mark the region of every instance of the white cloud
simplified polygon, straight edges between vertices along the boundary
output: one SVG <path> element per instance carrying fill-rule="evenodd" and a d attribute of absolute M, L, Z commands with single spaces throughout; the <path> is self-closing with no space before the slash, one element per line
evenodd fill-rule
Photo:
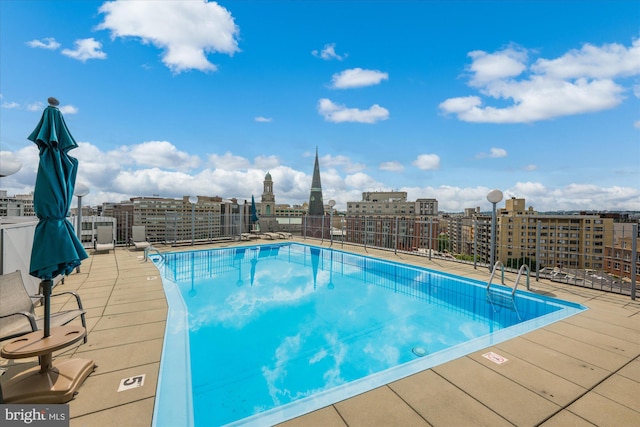
<path fill-rule="evenodd" d="M 518 182 L 505 192 L 515 194 L 526 199 L 528 205 L 533 206 L 535 210 L 574 210 L 599 209 L 594 206 L 604 206 L 611 210 L 621 209 L 638 210 L 640 206 L 640 190 L 636 188 L 615 186 L 611 187 L 601 187 L 591 184 L 583 184 L 573 183 L 563 187 L 555 188 L 549 188 L 540 183 L 526 182 Z"/>
<path fill-rule="evenodd" d="M 213 154 L 209 156 L 208 162 L 212 167 L 220 169 L 228 170 L 247 169 L 250 165 L 250 161 L 246 158 L 234 155 L 230 152 L 226 151 L 223 155 Z"/>
<path fill-rule="evenodd" d="M 326 121 L 337 123 L 346 122 L 352 122 L 367 123 L 371 124 L 383 120 L 387 120 L 389 117 L 389 111 L 377 104 L 372 105 L 368 110 L 362 110 L 354 108 L 348 108 L 342 105 L 335 104 L 329 99 L 324 98 L 319 100 L 318 105 L 318 112 L 324 117 Z"/>
<path fill-rule="evenodd" d="M 534 164 L 529 164 L 524 167 L 523 170 L 528 171 L 534 171 L 538 169 L 538 166 Z"/>
<path fill-rule="evenodd" d="M 254 160 L 253 167 L 260 169 L 266 170 L 273 169 L 280 165 L 280 161 L 278 157 L 274 155 L 270 155 L 268 156 L 257 156 Z"/>
<path fill-rule="evenodd" d="M 59 48 L 61 44 L 51 37 L 47 37 L 49 38 L 44 38 L 40 40 L 32 40 L 26 43 L 29 47 L 36 48 L 40 48 L 50 50 L 55 50 Z"/>
<path fill-rule="evenodd" d="M 358 173 L 347 175 L 344 179 L 345 186 L 356 190 L 360 196 L 363 191 L 372 191 L 381 188 L 382 184 L 370 176 L 359 171 Z M 355 200 L 359 200 L 362 198 L 359 197 Z"/>
<path fill-rule="evenodd" d="M 141 1 L 113 1 L 104 3 L 98 10 L 105 15 L 104 20 L 97 28 L 111 31 L 112 38 L 121 37 L 130 37 L 139 38 L 143 44 L 151 44 L 163 50 L 162 62 L 175 73 L 191 70 L 214 71 L 218 68 L 208 60 L 206 54 L 215 52 L 231 55 L 239 51 L 237 38 L 239 31 L 230 12 L 215 2 L 191 1 L 163 1 L 159 2 Z"/>
<path fill-rule="evenodd" d="M 345 70 L 332 76 L 332 82 L 331 87 L 339 89 L 355 88 L 369 86 L 380 84 L 381 80 L 388 80 L 388 74 L 377 70 L 367 70 L 359 68 Z"/>
<path fill-rule="evenodd" d="M 635 39 L 629 48 L 617 43 L 605 44 L 600 47 L 589 44 L 585 44 L 580 50 L 571 50 L 561 57 L 551 60 L 540 58 L 531 67 L 534 72 L 551 78 L 564 79 L 582 78 L 609 79 L 619 77 L 639 75 L 640 71 L 640 39 Z"/>
<path fill-rule="evenodd" d="M 27 105 L 27 110 L 30 111 L 41 111 L 47 106 L 42 102 L 36 102 Z"/>
<path fill-rule="evenodd" d="M 257 117 L 256 116 L 254 120 L 257 122 L 261 122 L 266 123 L 272 122 L 272 118 L 268 118 L 260 116 Z"/>
<path fill-rule="evenodd" d="M 587 184 L 572 184 L 562 187 L 548 187 L 541 183 L 533 182 L 518 182 L 502 190 L 506 197 L 512 197 L 525 198 L 527 206 L 532 206 L 537 211 L 601 209 L 614 210 L 640 210 L 640 189 L 620 186 L 604 187 Z M 409 200 L 414 200 L 421 197 L 435 197 L 438 201 L 439 209 L 446 212 L 460 212 L 467 208 L 481 207 L 482 210 L 489 210 L 492 206 L 486 199 L 486 195 L 492 189 L 484 186 L 470 187 L 459 187 L 442 185 L 437 187 L 426 187 L 422 188 L 410 187 L 400 188 L 399 191 L 407 191 Z M 498 206 L 504 207 L 504 199 Z"/>
<path fill-rule="evenodd" d="M 511 99 L 515 102 L 510 106 L 502 108 L 487 106 L 483 106 L 480 98 L 476 96 L 449 99 L 440 104 L 440 109 L 447 113 L 455 113 L 460 120 L 469 122 L 492 123 L 526 123 L 549 119 L 557 117 L 598 111 L 615 107 L 622 101 L 623 88 L 610 80 L 593 80 L 581 79 L 571 82 L 534 77 L 530 81 L 496 84 L 486 90 L 495 98 L 506 99 Z"/>
<path fill-rule="evenodd" d="M 208 164 L 214 168 L 224 170 L 248 170 L 253 168 L 267 171 L 275 168 L 280 165 L 280 161 L 278 157 L 274 155 L 264 156 L 258 156 L 254 158 L 253 163 L 248 159 L 244 157 L 235 155 L 228 151 L 223 154 L 224 155 L 214 154 L 209 155 Z"/>
<path fill-rule="evenodd" d="M 2 104 L 2 108 L 7 109 L 19 109 L 21 105 L 15 102 L 3 102 Z"/>
<path fill-rule="evenodd" d="M 384 162 L 379 165 L 379 169 L 382 170 L 396 172 L 400 172 L 404 170 L 404 167 L 400 162 L 396 161 L 387 161 L 389 162 Z"/>
<path fill-rule="evenodd" d="M 421 154 L 411 163 L 415 166 L 422 170 L 435 170 L 439 169 L 440 165 L 440 157 L 435 154 Z"/>
<path fill-rule="evenodd" d="M 138 144 L 105 152 L 89 142 L 79 142 L 79 147 L 70 153 L 79 160 L 78 181 L 87 184 L 91 190 L 84 203 L 93 205 L 108 201 L 117 202 L 131 197 L 158 194 L 164 197 L 180 197 L 193 194 L 250 200 L 252 194 L 258 196 L 262 194 L 264 177 L 267 171 L 273 176 L 276 203 L 300 204 L 308 201 L 311 183 L 312 164 L 304 164 L 301 171 L 274 163 L 278 160 L 272 157 L 256 158 L 253 165 L 242 157 L 229 152 L 219 157 L 220 162 L 237 161 L 249 166 L 239 169 L 218 168 L 213 167 L 198 171 L 176 171 L 170 166 L 146 165 L 145 149 L 158 148 L 163 159 L 176 152 L 188 161 L 198 157 L 177 150 L 170 144 Z M 577 183 L 556 187 L 533 181 L 505 183 L 501 189 L 505 195 L 525 198 L 528 206 L 533 206 L 537 211 L 598 209 L 603 210 L 640 210 L 640 189 L 633 185 L 604 187 L 592 184 Z M 324 200 L 335 199 L 339 210 L 345 210 L 347 201 L 359 201 L 363 191 L 390 191 L 391 187 L 362 172 L 342 173 L 334 167 L 325 166 L 323 157 L 321 168 Z M 435 186 L 394 188 L 398 191 L 407 191 L 409 200 L 425 197 L 438 199 L 440 210 L 447 212 L 459 212 L 466 208 L 480 207 L 484 210 L 491 209 L 485 195 L 492 189 L 485 186 L 461 187 L 440 185 Z M 38 151 L 34 143 L 14 152 L 0 152 L 0 161 L 10 158 L 19 160 L 24 165 L 17 173 L 2 179 L 2 187 L 10 194 L 27 194 L 33 190 L 38 164 Z M 432 167 L 439 164 L 438 156 L 426 154 L 414 162 L 415 166 Z M 534 165 L 528 165 L 525 169 L 534 170 Z M 265 169 L 257 164 L 270 164 Z M 343 160 L 335 163 L 349 163 Z"/>
<path fill-rule="evenodd" d="M 93 38 L 89 38 L 85 39 L 81 39 L 74 41 L 75 49 L 63 49 L 61 53 L 67 56 L 80 61 L 85 62 L 89 59 L 104 59 L 107 57 L 106 53 L 102 51 L 102 44 Z"/>
<path fill-rule="evenodd" d="M 334 59 L 338 60 L 342 60 L 348 56 L 347 54 L 342 55 L 338 55 L 335 51 L 335 42 L 330 44 L 325 44 L 324 48 L 320 51 L 316 50 L 313 50 L 312 53 L 314 56 L 319 57 L 325 60 L 330 60 Z"/>
<path fill-rule="evenodd" d="M 489 153 L 480 153 L 475 157 L 480 158 L 502 158 L 507 157 L 507 152 L 505 149 L 492 147 Z"/>
<path fill-rule="evenodd" d="M 59 109 L 63 114 L 77 114 L 78 112 L 78 108 L 72 105 L 63 105 L 65 106 L 60 106 Z"/>
<path fill-rule="evenodd" d="M 349 157 L 341 155 L 336 156 L 326 155 L 320 158 L 319 162 L 322 167 L 339 167 L 343 170 L 348 173 L 352 173 L 361 171 L 365 169 L 366 165 L 359 163 L 353 163 Z"/>
<path fill-rule="evenodd" d="M 507 152 L 505 149 L 499 148 L 491 148 L 490 152 L 489 157 L 494 158 L 502 158 L 507 156 Z"/>
<path fill-rule="evenodd" d="M 473 59 L 473 61 L 469 68 L 473 75 L 470 83 L 475 86 L 480 86 L 493 81 L 520 75 L 526 68 L 527 53 L 523 50 L 514 48 L 508 48 L 492 54 L 482 51 L 472 51 L 467 55 Z"/>
<path fill-rule="evenodd" d="M 570 115 L 589 113 L 613 108 L 621 103 L 627 90 L 615 78 L 640 75 L 640 41 L 635 39 L 630 47 L 617 44 L 608 44 L 598 47 L 586 44 L 579 50 L 573 50 L 558 58 L 550 60 L 540 58 L 531 66 L 527 68 L 527 52 L 522 49 L 509 48 L 495 53 L 476 51 L 469 53 L 473 63 L 467 68 L 472 74 L 468 85 L 477 89 L 483 97 L 477 95 L 449 98 L 438 106 L 446 114 L 455 114 L 461 120 L 469 122 L 500 123 L 527 123 Z M 510 102 L 510 105 L 498 107 L 485 104 L 485 99 L 493 99 Z"/>
<path fill-rule="evenodd" d="M 138 165 L 169 169 L 188 170 L 199 167 L 200 161 L 198 157 L 179 150 L 172 144 L 166 141 L 150 141 L 130 146 L 121 147 L 119 150 L 125 157 L 129 157 Z"/>

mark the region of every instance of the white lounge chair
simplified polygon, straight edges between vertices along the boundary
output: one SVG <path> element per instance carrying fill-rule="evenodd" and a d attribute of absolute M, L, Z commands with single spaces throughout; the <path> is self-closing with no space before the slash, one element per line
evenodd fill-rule
<path fill-rule="evenodd" d="M 267 232 L 262 234 L 268 239 L 272 240 L 281 239 L 284 237 L 280 235 L 280 233 L 271 232 Z"/>
<path fill-rule="evenodd" d="M 113 228 L 110 226 L 97 226 L 97 237 L 94 243 L 94 250 L 97 252 L 107 252 L 115 248 L 115 241 L 113 237 Z"/>
<path fill-rule="evenodd" d="M 132 226 L 132 236 L 131 240 L 137 251 L 138 250 L 143 250 L 151 245 L 147 240 L 146 229 L 144 225 L 140 225 L 138 226 Z"/>

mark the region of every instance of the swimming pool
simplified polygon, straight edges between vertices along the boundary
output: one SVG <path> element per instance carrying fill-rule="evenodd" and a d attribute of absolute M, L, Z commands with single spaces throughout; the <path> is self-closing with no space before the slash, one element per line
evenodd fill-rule
<path fill-rule="evenodd" d="M 163 258 L 155 257 L 170 305 L 154 412 L 154 426 L 244 424 L 267 425 L 278 423 L 513 337 L 579 312 L 583 306 L 520 291 L 511 299 L 509 289 L 493 285 L 489 296 L 484 283 L 435 271 L 334 250 L 293 243 L 278 244 L 164 254 Z"/>

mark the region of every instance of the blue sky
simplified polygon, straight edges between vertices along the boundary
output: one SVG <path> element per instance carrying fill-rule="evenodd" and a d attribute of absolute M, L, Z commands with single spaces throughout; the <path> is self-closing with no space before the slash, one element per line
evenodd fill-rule
<path fill-rule="evenodd" d="M 640 7 L 637 1 L 293 1 L 93 1 L 1 0 L 0 11 L 0 163 L 21 162 L 20 172 L 0 180 L 0 187 L 11 195 L 32 192 L 37 168 L 37 150 L 27 137 L 38 122 L 49 95 L 57 97 L 68 126 L 80 146 L 70 153 L 79 159 L 78 183 L 91 189 L 84 201 L 93 204 L 155 194 L 171 197 L 194 194 L 259 200 L 265 173 L 272 174 L 277 203 L 301 204 L 308 201 L 316 146 L 319 153 L 324 200 L 335 199 L 340 210 L 367 191 L 407 191 L 409 199 L 436 198 L 442 211 L 454 212 L 469 207 L 491 208 L 485 194 L 497 187 L 508 197 L 524 198 L 535 210 L 580 209 L 640 210 Z"/>

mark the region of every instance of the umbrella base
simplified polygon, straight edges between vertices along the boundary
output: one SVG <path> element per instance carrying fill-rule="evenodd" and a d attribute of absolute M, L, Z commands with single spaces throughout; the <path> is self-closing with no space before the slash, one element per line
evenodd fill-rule
<path fill-rule="evenodd" d="M 94 370 L 96 366 L 92 360 L 75 358 L 54 361 L 51 368 L 42 373 L 39 365 L 17 374 L 2 385 L 2 392 L 5 403 L 25 403 L 58 404 L 65 403 L 73 399 L 82 383 Z"/>

